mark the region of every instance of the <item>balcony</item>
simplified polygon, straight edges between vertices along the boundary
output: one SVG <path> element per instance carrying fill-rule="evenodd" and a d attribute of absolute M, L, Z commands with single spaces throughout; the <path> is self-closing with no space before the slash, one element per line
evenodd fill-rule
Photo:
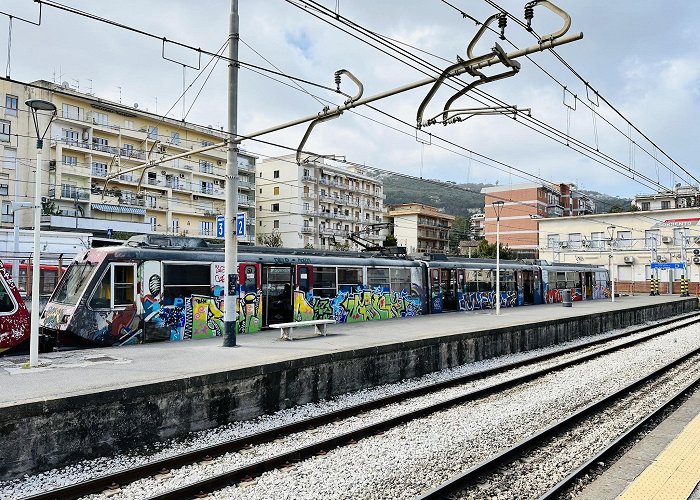
<path fill-rule="evenodd" d="M 306 226 L 305 226 L 301 228 L 301 233 L 304 234 L 314 234 L 315 232 L 313 228 Z"/>
<path fill-rule="evenodd" d="M 313 177 L 309 175 L 303 175 L 301 178 L 302 182 L 313 182 L 315 181 L 314 177 Z"/>
<path fill-rule="evenodd" d="M 119 204 L 133 206 L 144 207 L 145 205 L 145 200 L 134 197 L 132 197 L 126 196 L 126 197 L 123 196 L 118 199 Z"/>
<path fill-rule="evenodd" d="M 90 189 L 86 188 L 63 184 L 61 187 L 61 198 L 82 201 L 90 201 Z"/>
<path fill-rule="evenodd" d="M 560 205 L 559 205 L 552 204 L 547 206 L 547 215 L 550 217 L 563 217 L 564 213 L 564 208 Z"/>
<path fill-rule="evenodd" d="M 130 222 L 112 219 L 108 220 L 104 219 L 83 217 L 69 217 L 63 216 L 51 215 L 41 217 L 41 221 L 42 227 L 48 227 L 52 229 L 64 229 L 107 232 L 107 230 L 136 233 L 148 233 L 152 231 L 149 223 L 141 222 Z"/>
<path fill-rule="evenodd" d="M 147 184 L 150 185 L 157 186 L 166 187 L 166 182 L 162 179 L 154 178 L 150 178 L 150 176 L 147 180 Z"/>
<path fill-rule="evenodd" d="M 255 186 L 250 181 L 246 181 L 242 180 L 239 179 L 238 186 L 243 189 L 251 189 Z"/>
<path fill-rule="evenodd" d="M 255 172 L 255 166 L 247 163 L 239 162 L 238 165 L 238 170 L 244 172 Z"/>

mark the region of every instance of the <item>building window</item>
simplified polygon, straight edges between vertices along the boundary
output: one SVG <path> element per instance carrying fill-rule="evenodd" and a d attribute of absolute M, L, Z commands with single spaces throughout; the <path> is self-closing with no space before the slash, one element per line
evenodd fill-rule
<path fill-rule="evenodd" d="M 5 147 L 4 149 L 3 168 L 8 169 L 14 170 L 16 167 L 16 162 L 17 154 L 16 150 Z"/>
<path fill-rule="evenodd" d="M 304 169 L 303 171 L 303 175 L 304 177 L 308 177 L 310 176 L 310 172 L 309 169 Z"/>
<path fill-rule="evenodd" d="M 174 233 L 178 233 L 179 231 L 179 220 L 177 219 L 172 219 L 171 224 L 171 231 Z"/>
<path fill-rule="evenodd" d="M 8 194 L 9 189 L 9 185 L 5 184 L 0 184 L 0 195 L 5 196 L 9 195 Z"/>
<path fill-rule="evenodd" d="M 108 165 L 106 163 L 94 162 L 92 164 L 92 174 L 93 176 L 102 177 L 106 177 Z"/>
<path fill-rule="evenodd" d="M 306 211 L 310 210 L 310 204 L 307 202 L 306 201 L 303 205 L 303 209 Z"/>
<path fill-rule="evenodd" d="M 9 121 L 4 120 L 0 120 L 0 141 L 5 142 L 10 142 L 11 124 Z"/>
<path fill-rule="evenodd" d="M 133 130 L 135 129 L 134 124 L 135 123 L 131 120 L 125 120 L 124 123 L 124 128 L 128 130 Z"/>
<path fill-rule="evenodd" d="M 646 211 L 650 210 L 650 202 L 642 202 L 641 205 L 641 210 Z"/>
<path fill-rule="evenodd" d="M 148 128 L 147 137 L 154 140 L 158 138 L 158 128 L 155 126 L 149 126 Z"/>
<path fill-rule="evenodd" d="M 77 166 L 77 157 L 73 156 L 66 155 L 62 155 L 62 164 L 72 166 Z"/>
<path fill-rule="evenodd" d="M 591 245 L 590 243 L 591 248 L 604 248 L 604 233 L 602 232 L 592 232 L 591 235 Z"/>
<path fill-rule="evenodd" d="M 149 217 L 150 227 L 151 231 L 154 232 L 157 230 L 157 218 L 155 217 Z"/>
<path fill-rule="evenodd" d="M 557 235 L 548 235 L 547 240 L 547 247 L 553 249 L 558 249 L 559 247 L 560 237 L 557 233 Z"/>
<path fill-rule="evenodd" d="M 645 230 L 645 244 L 646 248 L 651 249 L 657 248 L 660 241 L 660 230 Z"/>
<path fill-rule="evenodd" d="M 273 178 L 277 179 L 278 178 L 280 177 L 280 173 L 279 170 L 275 170 L 274 172 L 273 170 Z"/>
<path fill-rule="evenodd" d="M 80 110 L 78 106 L 71 105 L 67 104 L 62 104 L 62 112 L 63 118 L 78 120 L 80 115 Z"/>
<path fill-rule="evenodd" d="M 276 203 L 271 205 L 271 211 L 274 212 L 279 212 L 279 203 Z"/>
<path fill-rule="evenodd" d="M 581 234 L 579 233 L 570 233 L 568 238 L 569 246 L 572 248 L 581 248 Z"/>
<path fill-rule="evenodd" d="M 199 163 L 199 171 L 203 173 L 213 174 L 214 173 L 214 169 L 213 162 L 208 161 L 204 160 L 200 160 Z"/>
<path fill-rule="evenodd" d="M 675 228 L 673 231 L 673 244 L 676 246 L 682 246 L 683 242 L 684 229 L 682 228 Z"/>
<path fill-rule="evenodd" d="M 214 145 L 215 144 L 211 141 L 207 140 L 201 140 L 201 145 L 202 147 L 206 147 Z"/>
<path fill-rule="evenodd" d="M 280 191 L 280 188 L 278 187 L 274 187 L 273 190 L 273 194 L 275 195 L 279 195 Z"/>
<path fill-rule="evenodd" d="M 201 221 L 200 224 L 200 234 L 208 236 L 212 235 L 213 222 L 209 221 Z"/>
<path fill-rule="evenodd" d="M 97 112 L 93 112 L 93 123 L 99 125 L 108 125 L 108 115 L 104 113 Z"/>
<path fill-rule="evenodd" d="M 6 107 L 5 116 L 17 116 L 18 104 L 18 97 L 13 95 L 8 94 L 6 97 Z"/>
<path fill-rule="evenodd" d="M 279 229 L 279 220 L 273 220 L 273 228 L 275 229 Z"/>
<path fill-rule="evenodd" d="M 1 222 L 8 223 L 14 221 L 11 203 L 12 202 L 4 201 L 2 203 L 2 209 Z"/>
<path fill-rule="evenodd" d="M 170 140 L 171 144 L 175 145 L 179 145 L 180 143 L 180 136 L 178 132 L 172 132 L 171 134 L 171 138 Z"/>
<path fill-rule="evenodd" d="M 618 231 L 617 233 L 618 247 L 623 248 L 632 248 L 632 231 Z"/>
<path fill-rule="evenodd" d="M 661 204 L 661 209 L 670 209 L 670 201 L 662 201 Z"/>
<path fill-rule="evenodd" d="M 76 131 L 68 129 L 63 129 L 62 134 L 64 143 L 71 145 L 78 145 L 79 141 L 79 133 Z"/>

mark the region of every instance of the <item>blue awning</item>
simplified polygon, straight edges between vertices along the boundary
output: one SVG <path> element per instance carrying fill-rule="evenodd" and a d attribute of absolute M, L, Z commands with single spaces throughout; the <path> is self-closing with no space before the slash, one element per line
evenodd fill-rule
<path fill-rule="evenodd" d="M 106 204 L 102 203 L 92 203 L 91 207 L 96 210 L 104 212 L 115 213 L 134 214 L 141 215 L 145 215 L 145 208 L 139 207 Z"/>

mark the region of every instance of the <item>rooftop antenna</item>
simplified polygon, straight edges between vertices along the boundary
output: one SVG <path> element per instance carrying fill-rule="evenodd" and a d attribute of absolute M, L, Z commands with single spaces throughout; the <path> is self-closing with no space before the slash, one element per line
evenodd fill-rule
<path fill-rule="evenodd" d="M 158 100 L 157 96 L 154 97 L 155 103 L 155 114 L 159 113 L 158 112 Z"/>
<path fill-rule="evenodd" d="M 122 87 L 120 86 L 116 86 L 119 92 L 119 102 L 121 105 L 122 101 Z"/>
<path fill-rule="evenodd" d="M 94 95 L 93 88 L 93 84 L 92 86 L 93 80 L 88 78 L 89 79 L 85 79 L 89 82 L 89 84 L 87 92 L 88 95 Z"/>

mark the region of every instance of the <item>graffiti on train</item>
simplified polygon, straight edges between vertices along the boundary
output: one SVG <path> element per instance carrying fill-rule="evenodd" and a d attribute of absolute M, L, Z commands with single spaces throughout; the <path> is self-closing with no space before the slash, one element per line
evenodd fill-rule
<path fill-rule="evenodd" d="M 411 295 L 405 290 L 398 292 L 392 292 L 379 288 L 372 289 L 368 288 L 354 291 L 340 292 L 334 297 L 318 297 L 309 292 L 295 291 L 294 296 L 294 321 L 302 321 L 316 319 L 333 319 L 339 323 L 347 323 L 415 316 L 421 314 L 421 302 L 419 298 Z"/>
<path fill-rule="evenodd" d="M 562 303 L 561 289 L 547 289 L 544 295 L 545 303 L 551 304 L 554 303 Z M 580 301 L 585 300 L 581 288 L 570 288 L 571 297 L 572 301 Z"/>
<path fill-rule="evenodd" d="M 459 310 L 471 310 L 490 309 L 496 307 L 496 293 L 492 291 L 485 291 L 483 292 L 469 292 L 462 294 L 458 294 Z M 515 307 L 518 303 L 518 292 L 514 291 L 505 291 L 501 293 L 501 307 Z"/>

